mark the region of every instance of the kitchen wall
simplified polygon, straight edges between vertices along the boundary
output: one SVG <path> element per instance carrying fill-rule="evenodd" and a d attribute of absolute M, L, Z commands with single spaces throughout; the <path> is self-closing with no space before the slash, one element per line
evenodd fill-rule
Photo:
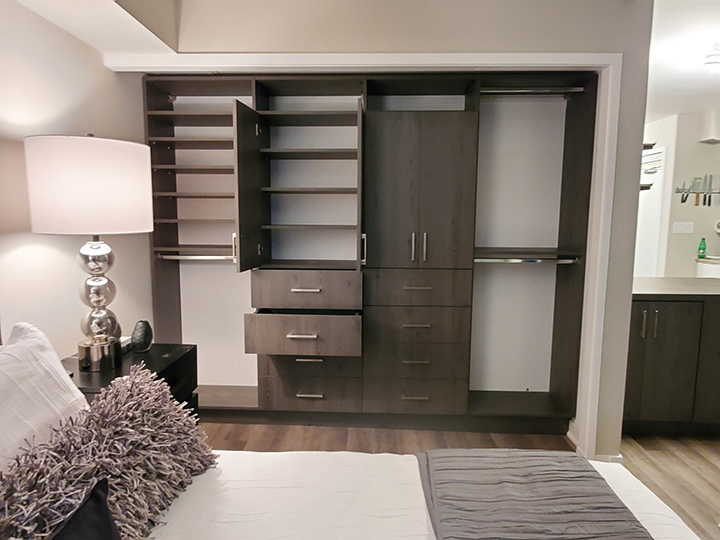
<path fill-rule="evenodd" d="M 713 174 L 715 192 L 720 188 L 720 145 L 711 145 L 698 142 L 702 134 L 704 118 L 704 113 L 689 113 L 677 115 L 649 124 L 645 128 L 645 140 L 667 148 L 668 161 L 666 173 L 666 189 L 671 190 L 670 199 L 670 214 L 667 226 L 668 235 L 666 264 L 664 275 L 668 277 L 695 277 L 697 269 L 696 257 L 699 243 L 702 237 L 706 238 L 708 255 L 720 256 L 720 235 L 714 231 L 714 225 L 720 218 L 720 196 L 714 196 L 711 207 L 701 205 L 694 206 L 695 196 L 691 194 L 686 203 L 682 204 L 680 195 L 674 193 L 676 188 L 690 185 L 693 178 Z M 673 233 L 673 223 L 693 223 L 693 233 Z"/>
<path fill-rule="evenodd" d="M 18 321 L 32 322 L 45 332 L 59 354 L 65 356 L 75 353 L 81 337 L 80 319 L 88 310 L 77 294 L 85 275 L 74 259 L 78 250 L 88 237 L 37 235 L 30 232 L 22 139 L 27 136 L 41 134 L 95 135 L 101 137 L 143 141 L 141 76 L 137 74 L 117 74 L 104 67 L 100 53 L 12 0 L 0 0 L 0 71 L 4 74 L 0 91 L 0 326 L 4 340 L 8 339 L 13 324 Z M 109 274 L 118 287 L 118 299 L 110 306 L 118 316 L 127 335 L 139 319 L 152 320 L 150 282 L 149 237 L 144 234 L 112 236 L 106 239 L 116 253 L 116 264 Z M 112 210 L 112 201 L 108 201 L 108 210 Z"/>

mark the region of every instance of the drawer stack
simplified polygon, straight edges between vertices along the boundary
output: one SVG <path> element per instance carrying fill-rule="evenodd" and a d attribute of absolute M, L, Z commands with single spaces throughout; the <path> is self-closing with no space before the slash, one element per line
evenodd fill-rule
<path fill-rule="evenodd" d="M 261 409 L 272 410 L 339 412 L 361 412 L 362 404 L 362 280 L 360 271 L 326 270 L 264 270 L 253 270 L 251 282 L 254 313 L 245 315 L 245 351 L 258 354 L 259 405 Z"/>
<path fill-rule="evenodd" d="M 384 413 L 462 414 L 467 413 L 467 403 L 470 353 L 472 270 L 401 269 L 365 269 L 364 282 L 363 383 L 363 412 Z"/>

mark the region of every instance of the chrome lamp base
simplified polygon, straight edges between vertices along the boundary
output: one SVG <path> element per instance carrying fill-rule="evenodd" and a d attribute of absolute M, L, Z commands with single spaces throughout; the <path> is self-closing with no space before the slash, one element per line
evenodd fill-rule
<path fill-rule="evenodd" d="M 110 370 L 116 367 L 116 362 L 119 362 L 121 358 L 121 343 L 113 338 L 110 338 L 107 343 L 93 343 L 89 340 L 83 340 L 78 345 L 78 361 L 80 370 L 93 372 Z"/>

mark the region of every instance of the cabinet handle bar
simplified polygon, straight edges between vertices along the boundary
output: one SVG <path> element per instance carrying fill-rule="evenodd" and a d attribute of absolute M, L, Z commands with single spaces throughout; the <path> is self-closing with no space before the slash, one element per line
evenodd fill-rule
<path fill-rule="evenodd" d="M 641 339 L 645 339 L 646 335 L 647 319 L 647 310 L 643 310 L 643 315 L 641 331 Z"/>
<path fill-rule="evenodd" d="M 427 243 L 428 233 L 424 231 L 423 236 L 423 262 L 427 261 Z"/>
<path fill-rule="evenodd" d="M 430 324 L 425 324 L 405 323 L 407 324 L 403 324 L 403 328 L 409 328 L 407 329 L 414 328 L 430 328 L 433 326 Z"/>
<path fill-rule="evenodd" d="M 401 398 L 402 400 L 411 401 L 429 401 L 429 396 L 402 396 Z"/>
<path fill-rule="evenodd" d="M 430 360 L 412 361 L 408 360 L 404 360 L 401 362 L 405 365 L 430 365 L 431 361 Z"/>
<path fill-rule="evenodd" d="M 322 394 L 315 394 L 297 393 L 295 398 L 306 399 L 324 399 L 324 395 Z"/>
<path fill-rule="evenodd" d="M 290 289 L 291 293 L 321 293 L 323 289 L 319 288 L 292 288 Z"/>
<path fill-rule="evenodd" d="M 654 335 L 653 337 L 657 338 L 658 329 L 659 311 L 660 310 L 655 310 L 655 318 L 654 331 Z"/>
<path fill-rule="evenodd" d="M 411 262 L 415 262 L 416 250 L 416 234 L 414 231 L 411 235 Z"/>
<path fill-rule="evenodd" d="M 287 334 L 286 338 L 291 339 L 297 339 L 314 340 L 318 339 L 318 335 L 316 334 Z"/>
<path fill-rule="evenodd" d="M 431 286 L 404 286 L 403 288 L 404 290 L 413 291 L 429 291 L 433 289 L 433 287 Z"/>
<path fill-rule="evenodd" d="M 301 363 L 322 363 L 324 360 L 321 358 L 296 358 L 296 362 Z"/>

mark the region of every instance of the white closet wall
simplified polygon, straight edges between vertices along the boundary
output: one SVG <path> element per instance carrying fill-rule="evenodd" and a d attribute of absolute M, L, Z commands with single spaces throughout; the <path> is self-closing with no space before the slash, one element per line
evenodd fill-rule
<path fill-rule="evenodd" d="M 565 99 L 553 96 L 483 96 L 481 100 L 475 245 L 479 247 L 557 247 L 565 115 Z M 549 391 L 555 287 L 555 265 L 550 263 L 476 263 L 474 275 L 473 322 L 471 358 L 470 390 L 517 391 Z"/>

